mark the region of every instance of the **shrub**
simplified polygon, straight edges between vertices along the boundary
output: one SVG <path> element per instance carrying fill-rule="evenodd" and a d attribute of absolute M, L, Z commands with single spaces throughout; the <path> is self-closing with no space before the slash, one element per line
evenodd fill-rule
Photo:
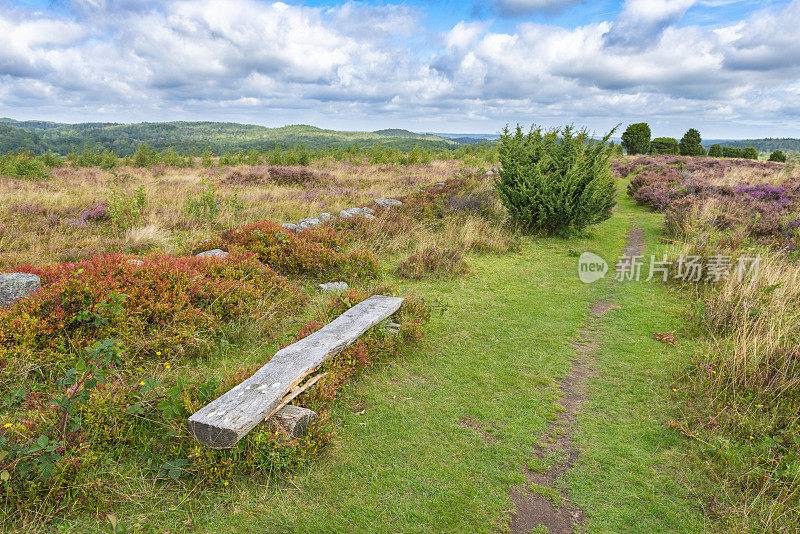
<path fill-rule="evenodd" d="M 17 272 L 29 272 L 40 276 L 43 286 L 34 298 L 25 299 L 0 314 L 0 359 L 4 362 L 2 373 L 18 371 L 24 373 L 35 367 L 41 378 L 49 379 L 78 351 L 108 337 L 118 339 L 128 347 L 130 361 L 155 359 L 155 352 L 169 350 L 174 354 L 199 355 L 202 347 L 201 338 L 212 333 L 234 318 L 266 300 L 288 310 L 295 309 L 306 300 L 298 287 L 259 262 L 252 254 L 236 251 L 228 261 L 188 257 L 157 256 L 145 260 L 142 265 L 129 264 L 122 255 L 99 256 L 83 262 L 40 267 L 20 266 L 13 268 Z"/>
<path fill-rule="evenodd" d="M 4 156 L 0 156 L 0 175 L 16 177 L 46 179 L 50 178 L 50 173 L 43 162 L 31 153 L 23 149 L 19 149 L 16 153 L 10 153 Z"/>
<path fill-rule="evenodd" d="M 222 196 L 213 182 L 204 179 L 201 183 L 201 191 L 197 199 L 192 195 L 187 198 L 184 204 L 184 209 L 188 215 L 204 219 L 208 222 L 214 222 L 223 207 L 228 206 L 237 212 L 244 210 L 244 204 L 239 198 L 237 193 L 229 197 Z"/>
<path fill-rule="evenodd" d="M 747 147 L 742 150 L 741 158 L 742 157 L 746 159 L 757 160 L 758 158 L 758 151 L 753 147 Z"/>
<path fill-rule="evenodd" d="M 146 193 L 142 185 L 132 192 L 126 191 L 117 181 L 116 174 L 114 177 L 109 184 L 109 190 L 108 213 L 117 230 L 129 228 L 142 216 L 147 205 Z"/>
<path fill-rule="evenodd" d="M 544 133 L 537 127 L 524 136 L 519 125 L 513 135 L 506 128 L 501 136 L 500 161 L 502 167 L 499 178 L 495 183 L 501 200 L 508 210 L 513 220 L 526 229 L 551 233 L 565 233 L 583 228 L 610 218 L 616 191 L 609 160 L 611 150 L 606 144 L 612 132 L 606 135 L 601 142 L 592 142 L 585 130 L 575 133 L 571 127 Z"/>
<path fill-rule="evenodd" d="M 345 252 L 341 250 L 343 245 L 342 241 L 335 230 L 329 227 L 310 229 L 300 233 L 291 232 L 272 222 L 264 221 L 225 232 L 219 238 L 203 243 L 196 251 L 218 248 L 229 251 L 240 250 L 252 252 L 262 262 L 284 275 L 292 277 L 305 276 L 318 281 L 349 280 L 367 279 L 376 276 L 379 270 L 378 264 L 373 255 L 366 251 L 360 250 Z"/>
<path fill-rule="evenodd" d="M 409 279 L 418 280 L 429 277 L 444 279 L 451 279 L 468 272 L 468 267 L 460 250 L 452 249 L 444 249 L 436 247 L 427 247 L 416 253 L 409 256 L 397 269 L 398 276 Z"/>
<path fill-rule="evenodd" d="M 743 152 L 741 148 L 731 147 L 723 147 L 723 157 L 728 158 L 743 158 L 742 152 Z"/>
<path fill-rule="evenodd" d="M 629 155 L 644 154 L 650 152 L 651 146 L 651 130 L 647 123 L 630 124 L 622 135 L 622 145 L 626 150 Z"/>
<path fill-rule="evenodd" d="M 700 134 L 697 130 L 692 128 L 687 131 L 682 138 L 679 145 L 680 151 L 680 155 L 687 156 L 700 156 L 705 155 L 705 150 L 701 144 L 702 140 Z"/>
<path fill-rule="evenodd" d="M 654 154 L 664 154 L 677 155 L 680 151 L 679 143 L 676 139 L 667 137 L 660 137 L 652 140 L 650 147 L 650 152 Z"/>
<path fill-rule="evenodd" d="M 774 151 L 769 155 L 768 161 L 785 163 L 787 160 L 785 153 L 781 150 L 779 149 Z"/>
<path fill-rule="evenodd" d="M 709 147 L 708 154 L 708 156 L 718 158 L 723 157 L 724 153 L 723 148 L 720 144 L 714 144 Z"/>

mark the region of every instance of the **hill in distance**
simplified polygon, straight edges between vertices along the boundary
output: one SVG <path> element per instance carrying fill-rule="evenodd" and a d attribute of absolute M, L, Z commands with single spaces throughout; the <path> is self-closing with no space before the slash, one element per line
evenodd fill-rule
<path fill-rule="evenodd" d="M 415 146 L 427 149 L 453 149 L 463 145 L 459 141 L 431 134 L 420 134 L 400 129 L 387 129 L 374 132 L 354 132 L 329 130 L 307 125 L 292 125 L 275 128 L 247 124 L 216 122 L 172 122 L 125 124 L 113 123 L 89 123 L 71 124 L 46 121 L 20 121 L 0 117 L 0 154 L 21 148 L 40 153 L 50 150 L 62 154 L 87 148 L 98 150 L 112 150 L 120 156 L 131 155 L 142 141 L 155 150 L 163 150 L 170 147 L 181 153 L 211 151 L 217 153 L 256 150 L 263 152 L 278 148 L 303 146 L 311 150 L 353 146 L 367 147 L 378 144 L 408 151 Z"/>

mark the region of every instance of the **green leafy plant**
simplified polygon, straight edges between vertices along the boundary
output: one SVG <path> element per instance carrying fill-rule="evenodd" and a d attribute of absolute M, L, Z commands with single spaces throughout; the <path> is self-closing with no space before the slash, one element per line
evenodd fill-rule
<path fill-rule="evenodd" d="M 782 150 L 779 149 L 774 151 L 770 154 L 768 161 L 778 162 L 782 162 L 784 163 L 788 160 L 785 154 Z"/>
<path fill-rule="evenodd" d="M 118 177 L 115 173 L 109 185 L 109 191 L 108 212 L 115 227 L 118 230 L 129 228 L 142 216 L 147 205 L 147 199 L 145 190 L 143 184 L 132 192 L 126 191 L 118 181 Z"/>
<path fill-rule="evenodd" d="M 705 149 L 701 146 L 702 139 L 698 130 L 692 128 L 687 131 L 682 138 L 679 145 L 680 149 L 680 155 L 687 156 L 701 156 L 705 155 Z"/>
<path fill-rule="evenodd" d="M 652 154 L 663 154 L 678 155 L 680 151 L 679 143 L 676 139 L 667 137 L 660 137 L 652 140 L 650 145 Z"/>
<path fill-rule="evenodd" d="M 651 146 L 651 130 L 647 123 L 630 124 L 622 135 L 622 145 L 626 150 L 629 155 L 644 154 L 650 152 Z"/>
<path fill-rule="evenodd" d="M 714 144 L 709 147 L 708 156 L 717 158 L 724 157 L 724 152 L 723 147 L 719 144 Z"/>
<path fill-rule="evenodd" d="M 205 219 L 210 222 L 216 220 L 222 208 L 227 206 L 238 212 L 244 210 L 244 205 L 235 192 L 232 196 L 226 197 L 220 194 L 214 183 L 204 180 L 201 184 L 202 188 L 200 194 L 197 198 L 193 196 L 188 197 L 185 202 L 185 211 L 191 216 Z"/>
<path fill-rule="evenodd" d="M 742 157 L 746 159 L 757 160 L 758 158 L 758 151 L 753 147 L 747 147 L 742 150 Z"/>
<path fill-rule="evenodd" d="M 495 184 L 501 200 L 516 223 L 528 230 L 562 234 L 580 230 L 609 218 L 615 201 L 616 188 L 609 161 L 612 149 L 606 144 L 614 130 L 598 142 L 591 140 L 586 129 L 576 132 L 569 126 L 544 133 L 541 128 L 533 128 L 526 136 L 518 125 L 513 135 L 506 127 L 501 136 L 500 161 L 502 166 Z"/>

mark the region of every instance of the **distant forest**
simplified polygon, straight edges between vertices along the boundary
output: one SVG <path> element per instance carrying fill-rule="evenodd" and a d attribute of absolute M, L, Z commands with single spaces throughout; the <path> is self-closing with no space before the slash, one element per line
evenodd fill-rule
<path fill-rule="evenodd" d="M 310 150 L 320 150 L 357 146 L 364 148 L 378 144 L 400 150 L 410 150 L 416 146 L 425 149 L 442 149 L 451 150 L 480 140 L 469 138 L 461 140 L 446 139 L 435 135 L 420 134 L 398 129 L 380 130 L 376 132 L 343 132 L 302 125 L 297 125 L 274 128 L 233 123 L 201 122 L 175 122 L 130 124 L 96 123 L 68 124 L 40 121 L 18 121 L 0 117 L 0 155 L 22 148 L 39 155 L 51 151 L 62 155 L 87 149 L 96 151 L 111 150 L 119 156 L 131 156 L 142 142 L 152 149 L 160 151 L 170 148 L 181 154 L 200 154 L 208 150 L 217 153 L 255 150 L 264 152 L 279 148 L 305 147 Z"/>
<path fill-rule="evenodd" d="M 775 150 L 781 150 L 785 152 L 800 152 L 800 139 L 796 138 L 766 138 L 762 139 L 728 140 L 717 140 L 719 141 L 710 140 L 704 141 L 702 145 L 708 145 L 717 143 L 723 146 L 738 148 L 754 147 L 760 153 L 769 153 Z"/>

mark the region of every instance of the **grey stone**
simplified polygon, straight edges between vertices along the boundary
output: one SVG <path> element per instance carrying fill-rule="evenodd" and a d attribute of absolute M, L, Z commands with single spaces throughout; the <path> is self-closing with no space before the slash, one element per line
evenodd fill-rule
<path fill-rule="evenodd" d="M 346 282 L 331 282 L 327 283 L 319 284 L 320 290 L 324 292 L 342 292 L 347 290 L 349 286 Z"/>
<path fill-rule="evenodd" d="M 329 213 L 325 212 L 321 213 L 320 213 L 318 217 L 322 222 L 327 221 L 331 219 L 332 217 L 333 216 Z"/>
<path fill-rule="evenodd" d="M 291 223 L 283 223 L 282 226 L 284 228 L 291 231 L 297 231 L 298 229 L 298 225 Z"/>
<path fill-rule="evenodd" d="M 390 198 L 382 198 L 378 199 L 373 199 L 374 203 L 381 207 L 387 208 L 396 206 L 400 206 L 404 203 L 398 200 Z"/>
<path fill-rule="evenodd" d="M 126 261 L 126 263 L 137 266 L 142 265 L 144 262 L 142 260 L 136 259 L 130 259 Z"/>
<path fill-rule="evenodd" d="M 352 217 L 357 215 L 361 215 L 364 213 L 363 212 L 362 208 L 354 207 L 353 208 L 349 208 L 341 211 L 340 214 L 341 217 L 346 218 Z"/>
<path fill-rule="evenodd" d="M 366 212 L 363 216 L 364 218 L 369 219 L 375 219 L 375 216 L 371 214 L 367 213 Z"/>
<path fill-rule="evenodd" d="M 196 255 L 196 257 L 212 257 L 225 258 L 230 254 L 220 249 L 214 249 L 207 251 L 203 252 Z"/>
<path fill-rule="evenodd" d="M 0 306 L 9 306 L 39 289 L 41 286 L 41 279 L 36 275 L 25 273 L 10 273 L 0 275 Z"/>
<path fill-rule="evenodd" d="M 373 215 L 375 212 L 376 211 L 371 208 L 367 207 L 364 207 L 360 209 L 362 209 L 362 213 L 368 215 Z"/>
<path fill-rule="evenodd" d="M 317 217 L 307 218 L 302 220 L 298 222 L 297 226 L 299 231 L 318 226 L 323 222 Z"/>

